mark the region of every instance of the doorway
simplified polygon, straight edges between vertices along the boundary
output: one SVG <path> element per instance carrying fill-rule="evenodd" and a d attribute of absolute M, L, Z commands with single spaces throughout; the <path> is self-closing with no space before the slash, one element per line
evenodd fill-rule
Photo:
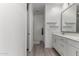
<path fill-rule="evenodd" d="M 28 44 L 29 51 L 28 56 L 52 56 L 57 55 L 57 54 L 54 49 L 50 48 L 45 48 L 45 30 L 44 32 L 45 28 L 45 3 L 31 3 L 33 4 L 29 4 L 29 12 L 28 10 L 29 13 L 28 18 L 29 16 L 28 24 L 29 22 L 28 27 L 29 28 L 27 32 L 28 32 L 29 36 L 28 34 L 28 41 L 29 39 Z"/>
<path fill-rule="evenodd" d="M 34 37 L 33 42 L 34 40 L 34 44 L 40 44 L 40 42 L 44 42 L 44 15 L 40 14 L 35 14 L 34 17 L 34 33 L 33 31 L 34 36 L 32 37 Z"/>
<path fill-rule="evenodd" d="M 27 19 L 28 17 L 27 26 L 27 36 L 28 42 L 27 43 L 28 47 L 27 45 L 28 51 L 28 55 L 32 55 L 33 54 L 32 50 L 33 52 L 34 45 L 39 45 L 37 44 L 44 46 L 44 6 L 45 8 L 44 4 L 39 3 L 35 4 L 37 3 L 29 3 L 28 6 L 28 15 Z"/>
<path fill-rule="evenodd" d="M 45 10 L 44 12 L 45 8 L 45 4 L 39 3 L 37 4 L 33 4 L 33 24 L 34 22 L 33 27 L 33 39 L 34 45 L 38 45 L 39 44 L 43 46 L 44 46 L 44 29 L 45 25 L 44 27 L 45 20 L 45 16 L 44 18 L 45 12 L 44 14 Z"/>

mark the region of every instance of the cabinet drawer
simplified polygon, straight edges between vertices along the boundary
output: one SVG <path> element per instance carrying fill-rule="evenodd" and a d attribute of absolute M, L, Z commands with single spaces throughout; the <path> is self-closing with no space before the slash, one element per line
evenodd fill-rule
<path fill-rule="evenodd" d="M 65 43 L 65 38 L 63 37 L 58 36 L 58 40 L 64 43 Z"/>
<path fill-rule="evenodd" d="M 75 40 L 68 39 L 67 42 L 68 40 L 68 44 L 72 45 L 74 47 L 79 48 L 79 42 L 77 41 L 73 41 Z"/>

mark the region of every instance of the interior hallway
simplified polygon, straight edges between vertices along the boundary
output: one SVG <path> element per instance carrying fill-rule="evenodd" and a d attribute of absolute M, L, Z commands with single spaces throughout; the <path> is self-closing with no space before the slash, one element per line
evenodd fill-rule
<path fill-rule="evenodd" d="M 34 47 L 32 53 L 29 53 L 29 56 L 61 56 L 52 48 L 44 48 L 44 43 L 42 42 L 39 43 L 41 44 L 34 44 Z"/>

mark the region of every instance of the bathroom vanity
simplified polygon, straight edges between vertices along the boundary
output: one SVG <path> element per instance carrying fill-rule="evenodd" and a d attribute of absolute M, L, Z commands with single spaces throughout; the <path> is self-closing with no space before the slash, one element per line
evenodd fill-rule
<path fill-rule="evenodd" d="M 79 56 L 79 4 L 74 4 L 70 6 L 62 12 L 62 15 L 61 20 L 62 18 L 61 23 L 61 33 L 59 34 L 55 33 L 57 34 L 53 34 L 53 46 L 60 55 L 65 56 Z M 65 34 L 60 34 L 63 33 Z M 66 33 L 67 33 L 67 34 L 66 35 Z M 70 33 L 70 34 L 69 35 L 69 33 Z"/>
<path fill-rule="evenodd" d="M 54 43 L 52 44 L 55 46 L 53 46 L 60 55 L 65 56 L 79 56 L 79 37 L 77 36 L 68 35 L 58 34 L 53 34 Z"/>

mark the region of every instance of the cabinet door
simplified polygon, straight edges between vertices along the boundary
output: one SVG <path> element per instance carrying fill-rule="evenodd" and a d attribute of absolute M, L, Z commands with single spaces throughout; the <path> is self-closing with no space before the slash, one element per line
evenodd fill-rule
<path fill-rule="evenodd" d="M 76 48 L 70 45 L 67 45 L 66 52 L 66 56 L 76 56 Z"/>
<path fill-rule="evenodd" d="M 61 38 L 63 37 L 58 36 L 56 40 L 57 47 L 57 51 L 58 51 L 60 55 L 64 55 L 64 42 L 61 40 L 65 40 Z"/>
<path fill-rule="evenodd" d="M 54 37 L 55 42 L 54 40 L 55 44 L 54 42 L 54 48 L 57 49 L 58 49 L 58 36 L 56 34 Z"/>

